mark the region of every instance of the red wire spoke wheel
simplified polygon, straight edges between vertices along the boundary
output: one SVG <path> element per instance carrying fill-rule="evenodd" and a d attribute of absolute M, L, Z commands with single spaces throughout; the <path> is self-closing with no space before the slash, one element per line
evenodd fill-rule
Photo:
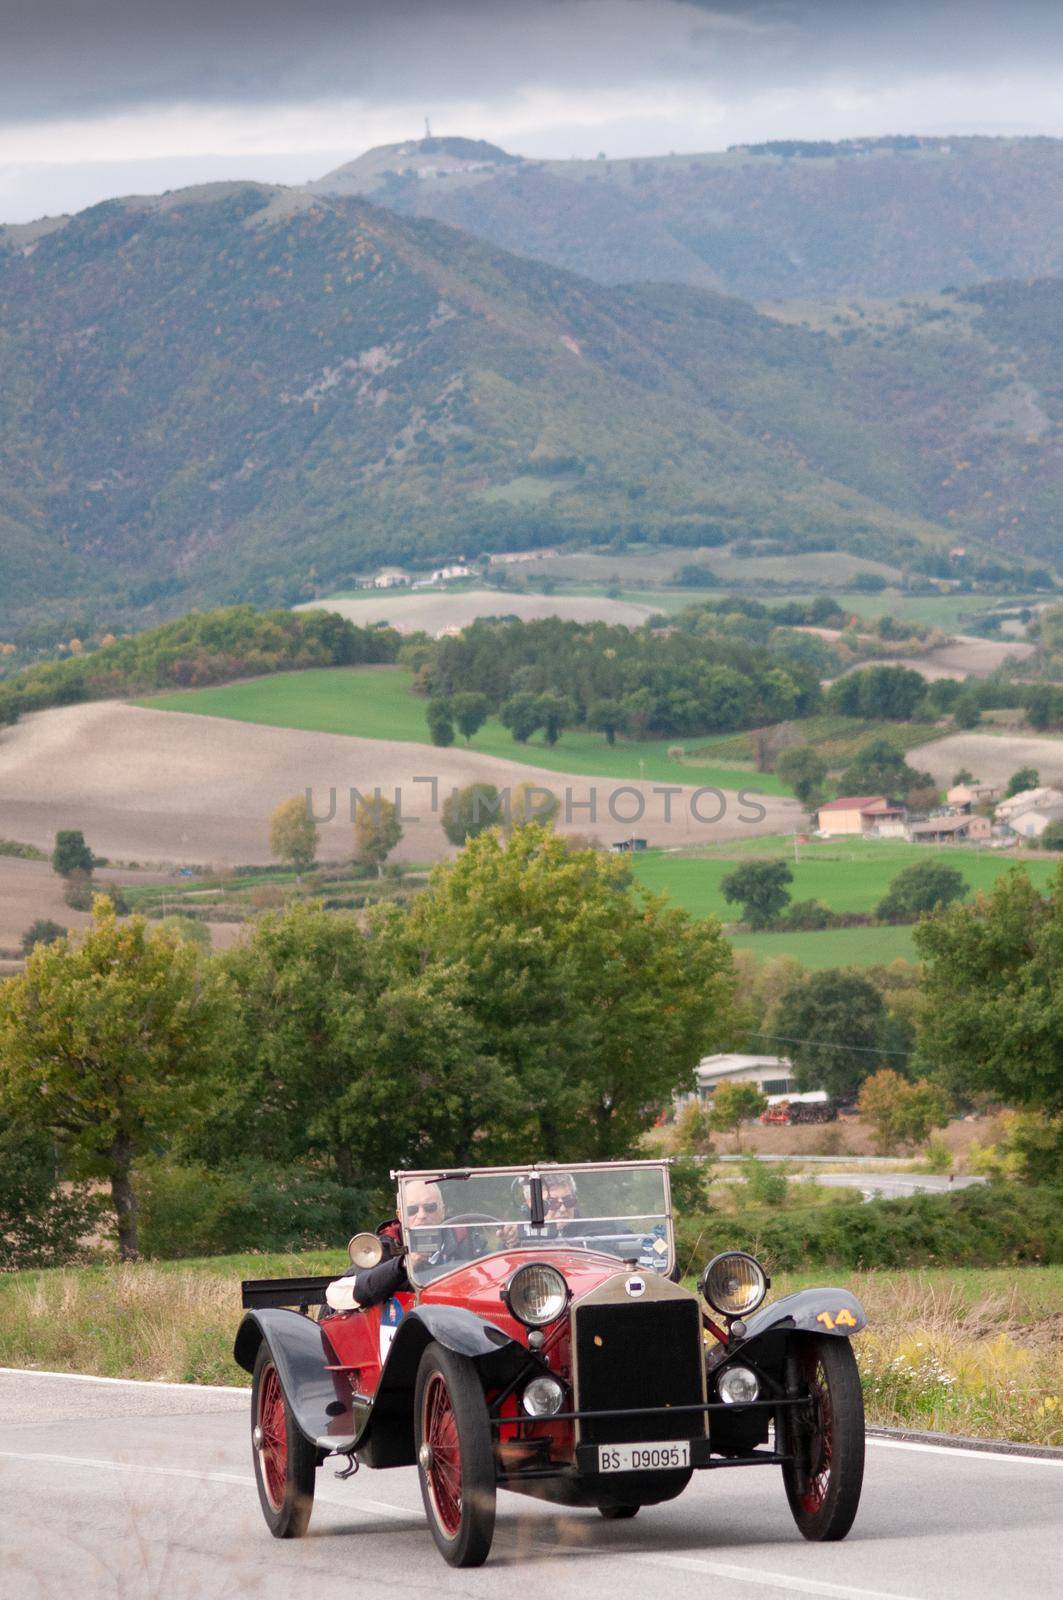
<path fill-rule="evenodd" d="M 473 1362 L 433 1342 L 426 1347 L 418 1369 L 415 1402 L 415 1438 L 419 1477 L 425 1510 L 437 1548 L 449 1564 L 460 1567 L 479 1566 L 487 1559 L 493 1539 L 496 1493 L 494 1453 L 484 1394 Z"/>
<path fill-rule="evenodd" d="M 850 1531 L 859 1505 L 864 1467 L 864 1410 L 857 1365 L 848 1339 L 824 1336 L 801 1337 L 797 1353 L 799 1385 L 808 1400 L 807 1407 L 793 1410 L 789 1423 L 789 1451 L 796 1459 L 783 1466 L 784 1485 L 795 1522 L 804 1538 L 815 1541 L 840 1540 Z"/>
<path fill-rule="evenodd" d="M 285 1397 L 280 1375 L 268 1346 L 263 1342 L 259 1348 L 252 1383 L 252 1455 L 260 1502 L 267 1525 L 274 1536 L 280 1538 L 300 1537 L 306 1532 L 312 1509 L 318 1452 L 299 1430 Z"/>

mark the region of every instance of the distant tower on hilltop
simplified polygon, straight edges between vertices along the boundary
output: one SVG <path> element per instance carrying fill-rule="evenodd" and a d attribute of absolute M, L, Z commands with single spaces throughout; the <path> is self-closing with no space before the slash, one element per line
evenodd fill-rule
<path fill-rule="evenodd" d="M 425 121 L 425 140 L 427 141 L 432 138 L 430 123 L 430 119 L 426 114 Z"/>

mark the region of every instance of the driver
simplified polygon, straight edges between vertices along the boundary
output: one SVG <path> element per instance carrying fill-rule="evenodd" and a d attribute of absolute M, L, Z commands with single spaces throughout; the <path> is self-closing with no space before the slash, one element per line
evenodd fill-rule
<path fill-rule="evenodd" d="M 384 1257 L 376 1266 L 368 1268 L 351 1267 L 326 1288 L 327 1313 L 367 1308 L 385 1302 L 397 1293 L 411 1290 L 407 1262 L 417 1271 L 430 1266 L 441 1253 L 405 1252 L 399 1220 L 395 1218 L 375 1229 L 384 1249 Z M 431 1228 L 437 1226 L 445 1216 L 443 1197 L 437 1184 L 414 1178 L 406 1183 L 404 1193 L 407 1226 L 413 1228 Z"/>

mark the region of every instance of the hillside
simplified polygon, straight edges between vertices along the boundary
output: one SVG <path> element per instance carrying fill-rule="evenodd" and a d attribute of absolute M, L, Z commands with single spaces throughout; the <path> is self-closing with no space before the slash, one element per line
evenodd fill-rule
<path fill-rule="evenodd" d="M 1058 558 L 1063 540 L 1059 447 L 1063 410 L 1058 341 L 1063 284 L 1007 285 L 864 315 L 849 310 L 818 328 L 766 317 L 732 298 L 679 286 L 608 288 L 506 253 L 434 222 L 406 219 L 357 199 L 326 199 L 258 184 L 229 184 L 103 204 L 51 228 L 0 230 L 0 346 L 9 378 L 0 397 L 0 639 L 21 625 L 46 630 L 74 614 L 111 625 L 229 599 L 291 604 L 384 558 L 411 560 L 563 540 L 647 539 L 694 547 L 751 536 L 917 564 L 927 545 L 942 554 L 958 534 L 1041 560 Z"/>
<path fill-rule="evenodd" d="M 736 148 L 725 153 L 617 160 L 522 161 L 480 141 L 436 139 L 378 148 L 330 173 L 312 187 L 323 193 L 368 196 L 407 215 L 434 217 L 512 250 L 605 282 L 672 281 L 721 290 L 749 300 L 864 295 L 893 297 L 1002 278 L 1042 277 L 1063 274 L 1063 239 L 1057 221 L 1063 200 L 1063 139 L 907 138 L 812 144 L 798 141 Z"/>

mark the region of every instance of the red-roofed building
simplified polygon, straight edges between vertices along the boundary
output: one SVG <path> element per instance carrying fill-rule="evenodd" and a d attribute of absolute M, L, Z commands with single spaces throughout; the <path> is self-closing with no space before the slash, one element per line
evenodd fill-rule
<path fill-rule="evenodd" d="M 818 808 L 818 828 L 821 833 L 843 835 L 866 834 L 881 830 L 898 833 L 903 829 L 907 816 L 907 809 L 903 803 L 880 795 L 874 796 L 843 797 L 825 803 Z"/>

